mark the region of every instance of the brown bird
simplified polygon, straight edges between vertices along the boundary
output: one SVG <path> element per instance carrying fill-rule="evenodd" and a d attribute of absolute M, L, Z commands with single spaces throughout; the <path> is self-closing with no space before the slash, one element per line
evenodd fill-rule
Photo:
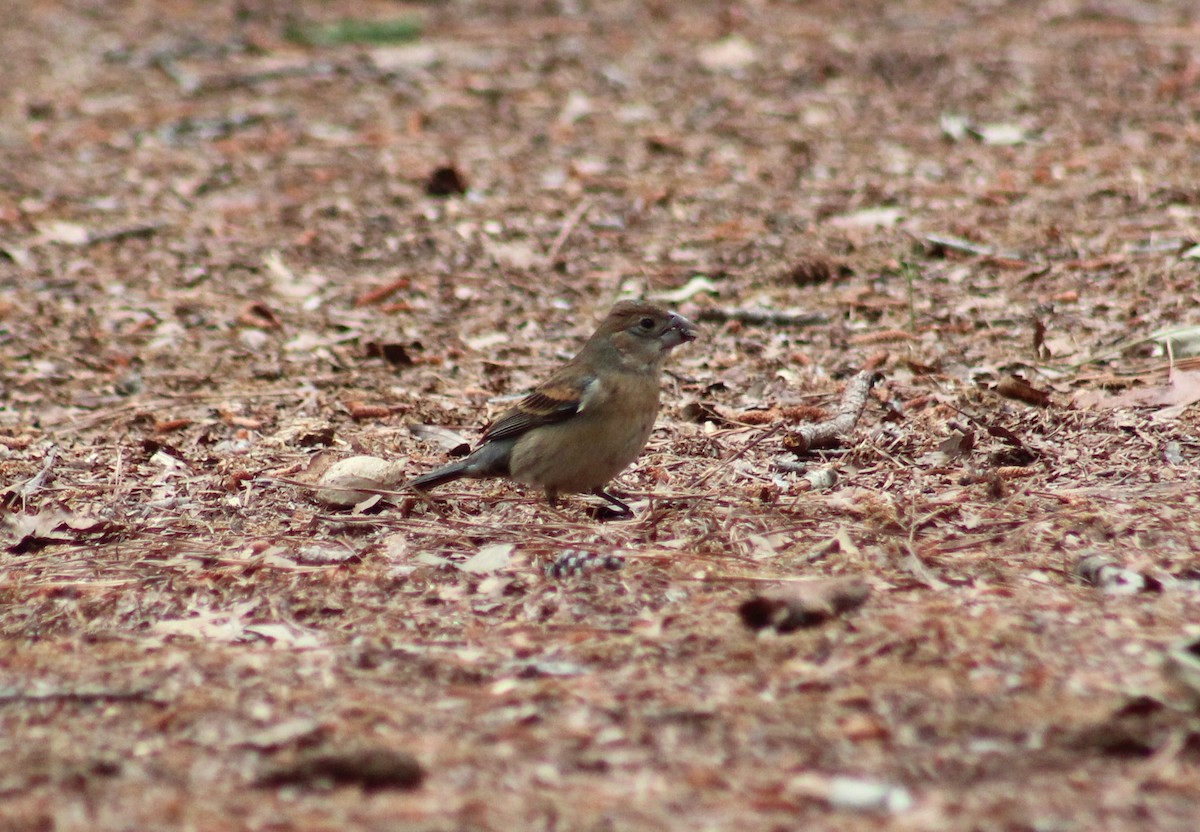
<path fill-rule="evenodd" d="M 695 326 L 688 320 L 657 305 L 641 301 L 623 301 L 616 304 L 576 356 L 540 386 L 485 428 L 479 447 L 464 458 L 416 478 L 411 485 L 425 491 L 458 479 L 503 477 L 543 488 L 552 507 L 560 493 L 591 493 L 616 506 L 624 517 L 633 514 L 629 506 L 606 490 L 605 485 L 638 457 L 650 435 L 659 407 L 659 381 L 662 365 L 672 348 L 696 338 Z"/>

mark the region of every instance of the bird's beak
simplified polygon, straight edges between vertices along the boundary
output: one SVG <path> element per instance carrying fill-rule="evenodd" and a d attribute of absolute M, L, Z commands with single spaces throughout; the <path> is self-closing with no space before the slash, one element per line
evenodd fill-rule
<path fill-rule="evenodd" d="M 672 348 L 686 342 L 694 341 L 697 337 L 696 326 L 686 318 L 673 312 L 670 317 L 670 324 L 661 337 L 666 348 Z"/>

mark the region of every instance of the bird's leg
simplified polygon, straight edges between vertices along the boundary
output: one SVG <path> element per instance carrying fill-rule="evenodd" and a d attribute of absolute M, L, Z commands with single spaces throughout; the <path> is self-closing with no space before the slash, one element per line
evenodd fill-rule
<path fill-rule="evenodd" d="M 632 518 L 634 514 L 633 510 L 624 502 L 600 486 L 595 488 L 590 492 L 595 496 L 601 497 L 617 508 L 600 507 L 597 511 L 597 518 L 602 519 L 625 519 Z"/>
<path fill-rule="evenodd" d="M 545 495 L 551 508 L 558 508 L 558 494 L 557 489 L 547 487 L 545 490 Z"/>

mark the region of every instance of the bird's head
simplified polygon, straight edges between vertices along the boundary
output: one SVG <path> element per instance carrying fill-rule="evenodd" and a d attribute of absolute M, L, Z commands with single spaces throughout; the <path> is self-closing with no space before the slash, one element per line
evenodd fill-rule
<path fill-rule="evenodd" d="M 592 337 L 592 342 L 609 340 L 621 357 L 622 362 L 632 368 L 647 367 L 661 362 L 669 351 L 680 344 L 696 340 L 696 326 L 686 318 L 659 305 L 644 301 L 621 301 L 614 306 Z"/>

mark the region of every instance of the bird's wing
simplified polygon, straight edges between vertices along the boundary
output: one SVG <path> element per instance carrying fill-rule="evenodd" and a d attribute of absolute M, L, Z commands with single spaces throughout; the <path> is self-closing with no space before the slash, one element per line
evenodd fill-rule
<path fill-rule="evenodd" d="M 594 376 L 560 373 L 537 388 L 487 427 L 481 441 L 489 442 L 518 436 L 538 427 L 567 420 L 583 410 L 590 396 L 594 394 L 598 383 Z"/>

